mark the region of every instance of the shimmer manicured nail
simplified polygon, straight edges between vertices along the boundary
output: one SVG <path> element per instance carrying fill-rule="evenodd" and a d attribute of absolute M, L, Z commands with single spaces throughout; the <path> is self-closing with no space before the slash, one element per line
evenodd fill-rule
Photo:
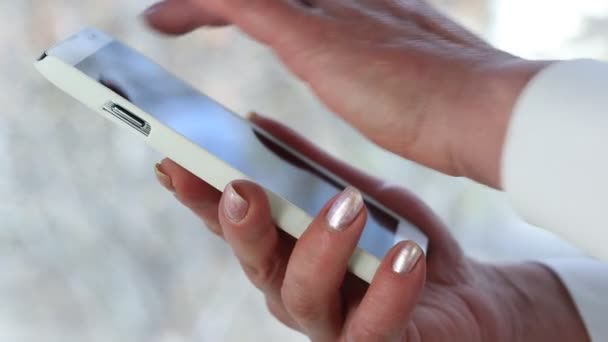
<path fill-rule="evenodd" d="M 155 165 L 155 174 L 157 178 L 161 185 L 171 192 L 174 193 L 176 192 L 172 179 L 166 174 L 164 173 L 162 169 L 162 165 L 160 163 Z"/>
<path fill-rule="evenodd" d="M 241 222 L 246 216 L 249 208 L 248 202 L 240 195 L 236 191 L 232 185 L 228 185 L 224 192 L 224 210 L 226 215 L 229 219 L 235 223 Z"/>
<path fill-rule="evenodd" d="M 422 256 L 423 252 L 421 248 L 415 243 L 411 241 L 407 241 L 395 256 L 393 262 L 392 268 L 395 273 L 402 274 L 409 274 L 415 267 Z"/>
<path fill-rule="evenodd" d="M 337 231 L 341 231 L 347 228 L 352 223 L 362 210 L 363 206 L 363 199 L 361 193 L 356 189 L 352 187 L 347 187 L 337 198 L 327 214 L 327 221 L 330 228 Z"/>

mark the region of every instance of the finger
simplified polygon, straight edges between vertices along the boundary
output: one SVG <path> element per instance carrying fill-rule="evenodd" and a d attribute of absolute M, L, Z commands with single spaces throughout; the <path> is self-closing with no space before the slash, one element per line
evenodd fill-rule
<path fill-rule="evenodd" d="M 168 0 L 167 4 L 164 3 L 157 8 L 152 9 L 148 20 L 153 27 L 157 27 L 164 32 L 176 34 L 189 31 L 203 24 L 221 24 L 228 23 L 233 24 L 250 36 L 260 42 L 270 46 L 275 52 L 291 69 L 296 75 L 305 79 L 309 73 L 310 63 L 297 63 L 299 61 L 321 56 L 319 52 L 334 45 L 335 36 L 327 35 L 327 25 L 332 24 L 322 12 L 313 6 L 309 1 L 291 0 Z M 185 19 L 179 15 L 154 13 L 166 6 L 178 6 L 174 13 L 184 10 L 182 5 L 187 2 L 197 8 L 184 15 Z"/>
<path fill-rule="evenodd" d="M 399 244 L 390 251 L 378 270 L 367 292 L 359 306 L 349 320 L 346 327 L 347 341 L 401 341 L 405 336 L 409 321 L 416 306 L 425 282 L 426 265 L 422 250 L 415 243 L 408 241 Z"/>
<path fill-rule="evenodd" d="M 332 200 L 321 212 L 297 242 L 291 255 L 287 268 L 281 294 L 284 303 L 287 310 L 308 336 L 315 341 L 330 341 L 337 340 L 343 323 L 341 289 L 348 266 L 349 260 L 356 248 L 367 218 L 367 213 L 364 209 L 363 201 L 361 193 L 350 186 L 342 193 Z"/>
<path fill-rule="evenodd" d="M 311 49 L 320 45 L 323 30 L 322 22 L 311 8 L 310 3 L 294 0 L 190 0 L 198 7 L 200 12 L 208 13 L 221 18 L 237 26 L 255 39 L 274 48 L 280 56 L 289 54 L 287 50 L 296 49 L 303 54 Z"/>
<path fill-rule="evenodd" d="M 215 233 L 222 236 L 223 232 L 219 222 L 221 193 L 216 189 L 189 172 L 171 160 L 167 159 L 157 165 L 156 172 L 159 182 L 169 190 L 176 193 L 176 197 L 185 205 L 193 210 L 209 227 Z M 268 307 L 272 314 L 284 324 L 294 329 L 298 329 L 297 325 L 285 310 L 279 298 L 280 284 L 275 286 L 274 292 L 270 288 L 265 289 Z M 244 228 L 251 224 L 254 227 L 260 227 L 255 222 L 268 221 L 264 217 L 270 214 L 263 211 L 270 207 L 262 205 L 251 208 L 253 220 L 244 220 L 241 224 Z M 261 267 L 255 268 L 242 262 L 245 271 L 252 281 L 260 288 L 265 288 L 261 285 L 263 276 L 260 276 L 263 272 Z M 282 239 L 283 250 L 289 251 L 294 244 L 287 239 L 291 239 L 285 235 Z M 231 234 L 233 226 L 227 223 L 229 230 L 229 237 L 232 238 L 235 234 Z"/>
<path fill-rule="evenodd" d="M 157 165 L 155 170 L 158 179 L 161 184 L 170 191 L 174 193 L 177 199 L 196 214 L 200 218 L 204 221 L 209 229 L 217 235 L 222 235 L 222 230 L 219 224 L 218 215 L 218 206 L 221 194 L 218 190 L 200 179 L 171 160 L 166 159 Z"/>
<path fill-rule="evenodd" d="M 287 326 L 298 329 L 299 327 L 286 310 L 281 299 L 280 292 L 289 256 L 293 247 L 293 238 L 281 234 L 273 222 L 269 203 L 266 194 L 262 188 L 250 182 L 244 181 L 236 181 L 227 186 L 220 202 L 219 218 L 221 223 L 226 241 L 230 244 L 246 275 L 255 286 L 262 291 L 266 298 L 267 305 L 271 313 Z"/>
<path fill-rule="evenodd" d="M 249 117 L 252 122 L 301 154 L 364 192 L 384 204 L 400 216 L 405 218 L 426 234 L 430 241 L 428 253 L 431 262 L 446 263 L 450 264 L 460 259 L 462 250 L 441 221 L 426 204 L 421 201 L 412 193 L 400 187 L 388 186 L 382 181 L 363 172 L 331 156 L 291 129 L 280 123 L 253 112 Z"/>
<path fill-rule="evenodd" d="M 244 181 L 237 181 L 228 185 L 225 190 L 220 202 L 219 219 L 223 228 L 225 240 L 229 243 L 240 262 L 246 274 L 255 286 L 262 290 L 268 298 L 274 301 L 280 301 L 280 289 L 290 251 L 292 246 L 280 237 L 279 232 L 273 222 L 269 203 L 266 194 L 262 188 L 250 182 Z"/>
<path fill-rule="evenodd" d="M 186 34 L 202 26 L 218 26 L 227 25 L 226 21 L 221 18 L 202 11 L 196 6 L 194 6 L 191 0 L 166 0 L 154 5 L 144 12 L 144 18 L 151 27 L 165 34 L 177 35 Z"/>

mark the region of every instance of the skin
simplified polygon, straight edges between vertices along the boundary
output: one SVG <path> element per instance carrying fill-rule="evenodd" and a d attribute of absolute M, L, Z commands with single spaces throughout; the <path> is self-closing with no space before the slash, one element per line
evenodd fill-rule
<path fill-rule="evenodd" d="M 230 185 L 248 205 L 243 220 L 230 220 L 226 210 L 229 198 L 171 161 L 165 160 L 156 168 L 160 181 L 232 247 L 250 281 L 265 294 L 270 312 L 287 325 L 309 336 L 314 341 L 467 341 L 589 341 L 583 323 L 566 289 L 550 270 L 539 264 L 496 265 L 480 263 L 467 257 L 434 214 L 408 191 L 390 186 L 332 158 L 290 130 L 258 115 L 254 122 L 421 228 L 431 240 L 427 257 L 419 259 L 409 274 L 394 273 L 392 263 L 402 243 L 389 252 L 369 286 L 347 272 L 347 261 L 355 247 L 368 214 L 364 208 L 345 230 L 336 232 L 329 229 L 326 217 L 331 200 L 298 241 L 285 235 L 273 224 L 268 201 L 260 186 L 240 180 Z M 167 34 L 184 34 L 202 26 L 234 25 L 273 50 L 293 73 L 308 83 L 322 102 L 379 146 L 450 175 L 465 176 L 499 189 L 500 185 L 500 158 L 510 114 L 517 98 L 530 79 L 550 62 L 530 62 L 495 49 L 419 0 L 221 0 L 168 0 L 148 10 L 145 16 L 152 27 Z"/>
<path fill-rule="evenodd" d="M 568 293 L 559 280 L 550 270 L 539 264 L 496 265 L 479 263 L 467 257 L 445 227 L 422 202 L 406 190 L 389 186 L 378 180 L 332 158 L 290 130 L 273 121 L 256 115 L 254 122 L 311 159 L 335 173 L 416 225 L 430 237 L 428 257 L 420 259 L 410 274 L 396 274 L 392 268 L 395 255 L 404 243 L 397 245 L 388 253 L 370 285 L 347 273 L 347 262 L 355 247 L 366 220 L 365 208 L 347 228 L 337 233 L 328 227 L 326 213 L 333 200 L 322 210 L 300 239 L 296 240 L 285 234 L 274 225 L 266 195 L 261 187 L 246 181 L 236 181 L 230 185 L 249 204 L 245 217 L 237 222 L 230 219 L 226 213 L 227 196 L 168 159 L 159 164 L 158 174 L 160 182 L 205 222 L 208 227 L 230 245 L 249 279 L 265 296 L 270 312 L 284 324 L 305 334 L 315 341 L 405 341 L 410 342 L 459 341 L 474 342 L 479 341 L 506 342 L 529 341 L 589 341 L 582 321 Z"/>
<path fill-rule="evenodd" d="M 401 156 L 454 176 L 464 176 L 500 189 L 500 158 L 510 115 L 518 96 L 531 78 L 549 63 L 527 61 L 494 48 L 439 13 L 422 0 L 275 0 L 168 0 L 148 11 L 146 17 L 152 27 L 167 34 L 183 34 L 201 26 L 233 24 L 255 39 L 270 47 L 293 73 L 307 83 L 325 105 L 378 145 Z"/>

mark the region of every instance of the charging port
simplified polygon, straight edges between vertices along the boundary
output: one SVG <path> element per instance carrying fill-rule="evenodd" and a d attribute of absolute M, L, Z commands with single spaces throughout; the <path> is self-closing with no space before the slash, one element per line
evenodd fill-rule
<path fill-rule="evenodd" d="M 111 114 L 115 117 L 126 123 L 133 128 L 137 130 L 141 133 L 147 136 L 151 133 L 151 126 L 147 122 L 123 107 L 119 105 L 112 102 L 109 102 L 104 105 L 103 109 L 107 112 Z"/>

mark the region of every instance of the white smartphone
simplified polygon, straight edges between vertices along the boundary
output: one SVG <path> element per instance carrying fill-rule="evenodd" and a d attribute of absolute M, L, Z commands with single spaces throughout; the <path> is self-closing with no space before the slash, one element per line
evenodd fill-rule
<path fill-rule="evenodd" d="M 45 52 L 35 64 L 38 70 L 55 85 L 103 116 L 130 131 L 154 148 L 221 191 L 232 180 L 246 179 L 256 182 L 266 189 L 272 209 L 273 218 L 279 227 L 296 238 L 300 237 L 326 202 L 346 187 L 346 182 L 300 154 L 268 133 L 199 92 L 149 59 L 101 31 L 89 28 L 74 35 Z M 413 240 L 426 250 L 427 237 L 413 225 L 365 195 L 367 206 L 370 214 L 357 250 L 351 258 L 349 266 L 350 271 L 365 281 L 370 282 L 381 260 L 392 246 L 403 240 Z M 286 159 L 275 153 L 277 148 L 291 156 Z"/>

